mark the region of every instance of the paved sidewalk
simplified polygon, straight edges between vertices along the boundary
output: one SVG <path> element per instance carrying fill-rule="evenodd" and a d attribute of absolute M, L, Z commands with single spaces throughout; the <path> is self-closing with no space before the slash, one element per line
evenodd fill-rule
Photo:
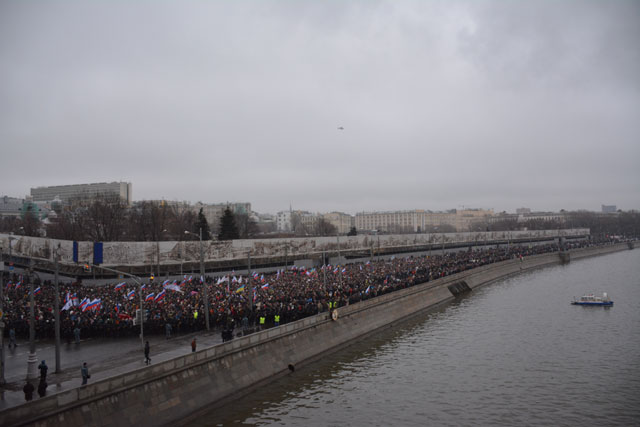
<path fill-rule="evenodd" d="M 137 340 L 137 346 L 128 340 L 126 349 L 120 352 L 110 350 L 118 346 L 118 339 L 105 339 L 98 342 L 93 342 L 91 351 L 94 355 L 93 360 L 90 355 L 86 359 L 91 377 L 89 383 L 94 382 L 145 367 L 144 354 L 141 343 Z M 167 340 L 163 337 L 149 337 L 151 365 L 190 353 L 191 349 L 191 341 L 196 337 L 198 350 L 218 344 L 222 342 L 220 331 L 212 331 L 208 333 L 201 332 L 173 337 Z M 54 373 L 55 367 L 54 357 L 48 357 L 47 362 L 49 370 L 47 377 L 47 396 L 70 389 L 80 387 L 82 380 L 80 372 L 81 362 L 75 366 L 61 369 L 59 374 Z M 0 387 L 0 411 L 26 403 L 22 389 L 25 383 L 26 369 L 26 359 L 24 359 L 23 374 L 12 372 L 4 372 L 7 383 L 4 387 Z M 39 377 L 31 382 L 37 390 Z M 40 399 L 36 391 L 34 395 L 34 400 Z M 21 342 L 19 346 L 28 346 L 28 343 Z M 83 342 L 80 346 L 87 344 Z"/>

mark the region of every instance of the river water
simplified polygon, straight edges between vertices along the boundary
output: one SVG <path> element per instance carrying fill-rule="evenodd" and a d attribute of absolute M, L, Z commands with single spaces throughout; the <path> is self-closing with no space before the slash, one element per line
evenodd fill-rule
<path fill-rule="evenodd" d="M 568 265 L 550 267 L 503 280 L 476 290 L 467 296 L 435 311 L 427 313 L 361 341 L 265 386 L 236 402 L 200 415 L 189 425 L 212 426 L 216 425 L 395 426 L 431 425 L 436 426 L 640 426 L 640 249 L 572 262 Z M 571 306 L 573 296 L 607 291 L 615 303 L 612 308 Z"/>

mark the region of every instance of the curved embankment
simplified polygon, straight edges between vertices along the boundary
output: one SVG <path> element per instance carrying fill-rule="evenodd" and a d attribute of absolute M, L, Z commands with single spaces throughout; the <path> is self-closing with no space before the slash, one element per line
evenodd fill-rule
<path fill-rule="evenodd" d="M 327 312 L 270 329 L 164 362 L 43 398 L 3 411 L 0 415 L 0 425 L 20 425 L 34 423 L 41 426 L 58 425 L 76 426 L 95 425 L 137 426 L 167 424 L 181 421 L 202 409 L 226 402 L 289 371 L 289 365 L 298 366 L 311 362 L 326 352 L 339 349 L 357 339 L 428 309 L 436 307 L 453 299 L 455 295 L 523 271 L 568 261 L 566 253 L 562 258 L 557 252 L 488 265 L 402 290 L 338 309 L 339 317 L 333 321 Z M 599 248 L 590 248 L 571 251 L 568 257 L 576 259 L 624 250 L 634 247 L 625 243 Z"/>

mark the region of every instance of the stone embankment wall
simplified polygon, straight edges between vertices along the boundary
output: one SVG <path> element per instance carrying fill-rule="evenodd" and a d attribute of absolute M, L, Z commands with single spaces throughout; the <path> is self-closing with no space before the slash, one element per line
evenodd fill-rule
<path fill-rule="evenodd" d="M 19 425 L 31 423 L 42 426 L 66 425 L 71 426 L 98 425 L 140 426 L 166 424 L 183 421 L 187 417 L 201 410 L 230 400 L 253 388 L 289 371 L 288 365 L 296 367 L 309 363 L 329 351 L 337 350 L 360 338 L 428 309 L 437 307 L 453 299 L 453 290 L 472 289 L 520 272 L 559 263 L 559 254 L 553 253 L 488 265 L 338 309 L 339 317 L 334 321 L 325 313 L 270 329 L 164 362 L 40 399 L 0 412 L 0 425 Z M 590 248 L 571 251 L 572 260 L 629 249 L 626 243 L 600 248 Z"/>
<path fill-rule="evenodd" d="M 226 241 L 204 241 L 205 260 L 230 260 L 237 259 L 246 260 L 249 251 L 254 258 L 316 255 L 325 251 L 335 253 L 339 250 L 348 251 L 409 247 L 424 245 L 437 245 L 459 243 L 475 244 L 485 242 L 538 240 L 562 237 L 589 236 L 589 229 L 568 229 L 562 230 L 505 231 L 427 234 L 371 235 L 320 237 L 275 239 L 253 239 Z M 138 265 L 156 265 L 159 257 L 160 264 L 188 262 L 200 262 L 200 241 L 164 241 L 162 242 L 103 242 L 104 265 L 109 266 Z M 5 254 L 9 253 L 10 238 L 13 256 L 53 261 L 55 248 L 59 248 L 60 262 L 65 263 L 73 263 L 73 241 L 0 234 L 0 246 Z M 93 262 L 93 242 L 78 242 L 78 262 Z"/>

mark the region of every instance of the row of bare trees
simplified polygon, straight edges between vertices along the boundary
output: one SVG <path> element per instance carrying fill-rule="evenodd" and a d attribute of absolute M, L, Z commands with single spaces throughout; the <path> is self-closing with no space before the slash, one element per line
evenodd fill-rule
<path fill-rule="evenodd" d="M 526 229 L 531 230 L 549 230 L 565 228 L 589 228 L 592 235 L 611 235 L 640 236 L 640 212 L 633 211 L 627 212 L 619 212 L 615 214 L 604 214 L 586 211 L 574 211 L 572 212 L 566 212 L 563 219 L 534 219 L 522 221 L 518 221 L 516 217 L 508 217 L 497 221 L 487 222 L 482 222 L 474 224 L 472 231 L 510 231 Z"/>
<path fill-rule="evenodd" d="M 210 239 L 219 230 L 210 230 L 202 211 L 197 215 L 190 206 L 183 204 L 169 204 L 161 202 L 147 201 L 140 202 L 131 207 L 117 197 L 99 196 L 89 201 L 76 200 L 64 206 L 57 206 L 55 214 L 50 215 L 45 225 L 35 213 L 25 212 L 23 217 L 0 218 L 0 232 L 10 232 L 32 236 L 46 236 L 51 238 L 82 241 L 153 241 L 176 240 L 193 240 L 199 238 L 184 231 L 189 231 L 197 236 L 202 227 L 204 240 Z M 239 237 L 249 237 L 258 230 L 255 224 L 247 215 L 235 215 L 231 212 L 231 221 L 238 221 Z"/>

